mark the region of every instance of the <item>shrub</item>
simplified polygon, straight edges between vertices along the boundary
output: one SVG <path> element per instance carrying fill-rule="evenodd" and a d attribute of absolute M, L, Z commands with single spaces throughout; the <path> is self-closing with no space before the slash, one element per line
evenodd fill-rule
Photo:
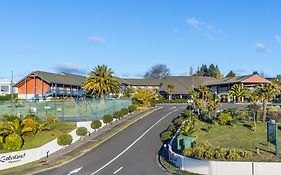
<path fill-rule="evenodd" d="M 176 126 L 172 124 L 168 126 L 170 127 L 167 128 L 167 130 L 172 132 L 173 133 L 177 132 L 176 131 Z"/>
<path fill-rule="evenodd" d="M 58 117 L 57 117 L 53 115 L 48 115 L 46 119 L 46 122 L 49 124 L 54 124 L 59 122 L 59 121 Z"/>
<path fill-rule="evenodd" d="M 139 111 L 146 110 L 148 108 L 144 106 L 138 106 L 137 109 Z"/>
<path fill-rule="evenodd" d="M 184 118 L 183 117 L 179 117 L 175 119 L 174 118 L 173 123 L 174 125 L 179 126 L 184 122 Z"/>
<path fill-rule="evenodd" d="M 18 134 L 14 133 L 9 135 L 5 138 L 5 140 L 3 145 L 3 149 L 5 150 L 14 151 L 18 150 L 22 147 L 23 143 L 23 140 L 22 139 Z"/>
<path fill-rule="evenodd" d="M 101 121 L 99 120 L 93 120 L 91 123 L 91 128 L 93 129 L 97 129 L 101 127 L 102 125 Z"/>
<path fill-rule="evenodd" d="M 172 138 L 172 134 L 174 134 L 170 131 L 163 131 L 165 132 L 161 133 L 161 137 L 160 138 L 162 142 L 165 142 L 171 139 Z"/>
<path fill-rule="evenodd" d="M 251 122 L 250 125 L 250 130 L 254 132 L 256 131 L 256 122 Z"/>
<path fill-rule="evenodd" d="M 238 118 L 242 121 L 248 120 L 249 116 L 249 112 L 246 110 L 240 110 L 238 113 Z"/>
<path fill-rule="evenodd" d="M 4 114 L 1 116 L 3 121 L 12 121 L 18 119 L 18 117 L 12 114 Z"/>
<path fill-rule="evenodd" d="M 218 118 L 218 123 L 221 125 L 225 125 L 232 120 L 232 116 L 230 114 L 226 113 L 221 113 Z"/>
<path fill-rule="evenodd" d="M 193 120 L 193 119 L 197 118 L 197 115 L 195 114 L 190 110 L 186 110 L 183 115 L 185 118 Z"/>
<path fill-rule="evenodd" d="M 122 117 L 123 115 L 122 111 L 121 110 L 119 111 L 115 111 L 113 114 L 113 118 L 118 119 Z"/>
<path fill-rule="evenodd" d="M 136 105 L 130 105 L 128 108 L 128 109 L 130 113 L 136 111 L 137 108 Z"/>
<path fill-rule="evenodd" d="M 123 115 L 123 116 L 128 114 L 129 112 L 130 111 L 126 108 L 123 108 L 120 110 Z"/>
<path fill-rule="evenodd" d="M 66 133 L 59 135 L 57 139 L 57 144 L 61 146 L 70 145 L 72 143 L 73 139 L 71 135 Z"/>
<path fill-rule="evenodd" d="M 79 136 L 86 136 L 88 132 L 87 128 L 83 127 L 79 127 L 76 131 L 76 134 Z"/>
<path fill-rule="evenodd" d="M 103 118 L 103 122 L 106 124 L 111 123 L 113 121 L 113 117 L 110 115 L 105 115 Z"/>

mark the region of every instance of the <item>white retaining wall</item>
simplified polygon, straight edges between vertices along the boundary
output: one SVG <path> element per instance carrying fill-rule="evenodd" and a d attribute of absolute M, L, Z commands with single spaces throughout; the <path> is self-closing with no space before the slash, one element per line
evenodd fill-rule
<path fill-rule="evenodd" d="M 57 139 L 55 139 L 42 146 L 37 148 L 20 151 L 5 153 L 4 154 L 0 154 L 0 170 L 7 169 L 13 167 L 18 166 L 35 161 L 45 157 L 46 157 L 48 153 L 49 155 L 63 148 L 64 147 L 57 144 Z M 89 122 L 77 122 L 77 128 L 80 127 L 86 127 L 90 133 L 94 131 L 91 127 L 91 121 L 87 121 Z M 79 140 L 80 138 L 81 137 L 76 135 L 76 129 L 68 133 L 73 136 L 73 140 L 72 144 Z M 106 125 L 101 121 L 102 123 L 102 127 Z"/>
<path fill-rule="evenodd" d="M 169 161 L 177 167 L 183 170 L 185 170 L 194 173 L 206 175 L 281 175 L 281 161 L 280 163 L 276 162 L 249 162 L 227 161 L 217 161 L 201 160 L 185 157 L 176 153 L 172 151 L 171 146 L 170 144 L 168 145 Z"/>

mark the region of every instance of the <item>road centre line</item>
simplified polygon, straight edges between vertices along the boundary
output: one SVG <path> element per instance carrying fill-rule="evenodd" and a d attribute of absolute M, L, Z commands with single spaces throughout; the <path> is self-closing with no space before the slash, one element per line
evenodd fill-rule
<path fill-rule="evenodd" d="M 119 154 L 107 163 L 91 174 L 91 175 L 95 175 L 96 174 L 102 170 L 114 161 L 121 156 L 128 150 L 133 146 L 146 134 L 154 127 L 164 119 L 171 114 L 181 109 L 179 108 L 177 109 L 176 109 L 170 112 L 160 119 L 149 128 L 139 137 L 131 144 L 124 150 Z"/>

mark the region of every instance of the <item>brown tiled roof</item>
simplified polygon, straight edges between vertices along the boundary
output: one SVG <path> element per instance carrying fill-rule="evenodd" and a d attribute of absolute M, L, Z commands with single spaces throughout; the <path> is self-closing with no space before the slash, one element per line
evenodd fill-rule
<path fill-rule="evenodd" d="M 212 77 L 196 76 L 169 76 L 162 80 L 160 91 L 168 92 L 167 91 L 167 86 L 170 84 L 174 86 L 175 90 L 176 91 L 172 93 L 174 94 L 187 94 L 191 89 L 196 88 L 197 88 L 206 81 L 214 80 L 216 79 Z"/>
<path fill-rule="evenodd" d="M 267 83 L 271 82 L 267 80 L 258 75 L 245 75 L 243 76 L 239 76 L 227 78 L 226 76 L 226 78 L 211 80 L 205 82 L 202 84 L 208 86 L 217 85 L 224 85 L 229 84 L 244 83 Z M 253 81 L 251 82 L 251 79 L 260 79 L 257 81 Z"/>
<path fill-rule="evenodd" d="M 132 78 L 127 78 L 122 80 L 124 80 L 124 81 L 128 83 L 128 85 L 137 86 L 160 86 L 161 82 L 161 80 L 155 79 L 142 79 L 138 78 L 140 79 Z"/>

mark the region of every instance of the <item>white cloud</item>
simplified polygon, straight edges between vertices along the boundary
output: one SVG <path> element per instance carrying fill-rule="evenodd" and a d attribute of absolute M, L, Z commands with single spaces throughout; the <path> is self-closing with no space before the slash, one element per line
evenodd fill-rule
<path fill-rule="evenodd" d="M 80 74 L 84 75 L 88 74 L 88 70 L 85 68 L 83 68 L 77 65 L 71 64 L 60 64 L 56 65 L 53 69 L 57 72 L 62 73 L 60 72 L 69 73 Z"/>
<path fill-rule="evenodd" d="M 278 43 L 281 43 L 281 36 L 277 35 L 276 34 L 275 38 Z"/>
<path fill-rule="evenodd" d="M 255 48 L 256 46 L 256 52 L 266 53 L 270 53 L 270 50 L 268 49 L 267 48 L 263 43 L 258 43 L 260 42 L 256 43 Z"/>
<path fill-rule="evenodd" d="M 208 40 L 214 40 L 219 38 L 223 33 L 221 29 L 218 29 L 213 26 L 213 25 L 203 21 L 201 21 L 194 17 L 190 17 L 192 18 L 187 18 L 185 21 L 189 26 L 197 30 Z"/>
<path fill-rule="evenodd" d="M 91 44 L 105 44 L 106 43 L 104 39 L 104 38 L 97 36 L 90 36 L 92 37 L 88 37 L 90 38 L 88 39 Z"/>

